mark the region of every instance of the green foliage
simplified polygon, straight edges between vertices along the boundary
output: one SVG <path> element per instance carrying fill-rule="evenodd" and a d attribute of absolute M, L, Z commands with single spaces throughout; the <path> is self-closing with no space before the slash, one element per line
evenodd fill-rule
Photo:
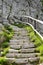
<path fill-rule="evenodd" d="M 19 27 L 22 28 L 25 26 L 23 23 L 19 22 L 14 22 L 14 25 Z"/>
<path fill-rule="evenodd" d="M 27 25 L 26 27 L 25 25 L 25 28 L 28 32 L 29 34 L 32 30 L 32 28 L 31 27 Z"/>
<path fill-rule="evenodd" d="M 34 31 L 30 26 L 26 26 L 25 28 L 28 32 L 28 34 L 30 38 L 31 42 L 34 42 L 35 46 L 38 46 L 42 44 L 42 40 L 41 39 Z"/>
<path fill-rule="evenodd" d="M 8 42 L 3 42 L 2 44 L 2 48 L 5 48 L 9 46 Z"/>
<path fill-rule="evenodd" d="M 43 63 L 43 56 L 41 56 L 40 59 L 40 63 Z"/>
<path fill-rule="evenodd" d="M 36 38 L 35 42 L 33 43 L 37 46 L 40 46 L 42 43 L 39 38 Z"/>
<path fill-rule="evenodd" d="M 34 43 L 37 48 L 36 47 L 36 51 L 39 51 L 40 52 L 40 56 L 43 56 L 43 41 L 38 34 L 34 32 L 34 31 L 30 26 L 26 26 L 25 28 L 28 32 L 28 35 L 30 39 L 30 41 Z M 42 57 L 40 60 L 43 61 Z"/>
<path fill-rule="evenodd" d="M 0 57 L 0 65 L 10 65 L 10 63 L 8 62 L 9 61 L 4 58 L 6 57 Z"/>
<path fill-rule="evenodd" d="M 35 34 L 34 36 L 30 38 L 31 42 L 35 42 L 36 38 Z M 31 36 L 31 35 L 30 34 L 30 36 Z"/>
<path fill-rule="evenodd" d="M 38 51 L 39 51 L 41 56 L 43 56 L 43 44 L 42 44 L 35 49 Z"/>
<path fill-rule="evenodd" d="M 8 53 L 9 47 L 8 48 L 4 48 L 3 52 L 1 52 L 2 56 L 3 56 L 7 55 L 5 54 Z"/>
<path fill-rule="evenodd" d="M 14 34 L 14 32 L 12 28 L 11 27 L 11 26 L 6 27 L 8 26 L 4 27 L 3 26 L 2 33 L 0 33 L 0 47 L 5 48 L 6 48 L 10 45 L 8 43 L 10 39 L 11 39 Z"/>
<path fill-rule="evenodd" d="M 3 57 L 7 54 L 5 53 L 8 53 L 9 47 L 9 41 L 12 37 L 14 34 L 14 32 L 11 26 L 5 25 L 4 26 L 2 29 L 2 33 L 0 33 L 1 41 L 2 39 L 1 47 L 3 51 L 2 50 L 1 54 Z M 4 62 L 4 58 L 0 58 L 0 64 L 2 65 L 9 65 L 7 61 L 5 60 Z M 5 64 L 3 64 L 3 63 L 4 63 Z"/>
<path fill-rule="evenodd" d="M 31 38 L 35 37 L 35 35 L 34 31 L 33 31 L 29 33 L 30 38 Z"/>
<path fill-rule="evenodd" d="M 9 31 L 11 32 L 13 30 L 11 26 L 9 25 L 4 25 L 4 28 Z"/>

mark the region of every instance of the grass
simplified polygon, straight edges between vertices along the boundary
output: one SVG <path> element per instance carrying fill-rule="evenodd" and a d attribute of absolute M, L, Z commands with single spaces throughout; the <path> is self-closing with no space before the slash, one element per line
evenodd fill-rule
<path fill-rule="evenodd" d="M 43 41 L 37 33 L 35 33 L 33 29 L 29 26 L 24 28 L 28 31 L 28 35 L 30 39 L 30 41 L 34 43 L 36 47 L 36 52 L 37 50 L 40 54 L 38 55 L 42 58 L 40 58 L 40 62 L 43 62 L 43 57 L 42 59 L 43 55 Z"/>
<path fill-rule="evenodd" d="M 8 61 L 8 60 L 5 59 L 5 57 L 0 57 L 0 65 L 10 65 Z"/>
<path fill-rule="evenodd" d="M 14 32 L 12 28 L 10 27 L 12 26 L 5 25 L 3 29 L 1 30 L 4 32 L 0 33 L 0 38 L 2 41 L 2 45 L 1 45 L 3 48 L 8 47 L 8 43 L 10 39 L 11 39 L 14 34 Z"/>
<path fill-rule="evenodd" d="M 9 48 L 8 46 L 6 49 L 5 47 L 2 53 L 1 51 L 1 55 L 4 56 L 6 55 L 7 52 L 8 54 Z"/>
<path fill-rule="evenodd" d="M 0 33 L 0 42 L 1 40 L 0 45 L 1 45 L 0 48 L 4 51 L 1 51 L 0 64 L 1 65 L 9 65 L 9 62 L 8 64 L 7 59 L 6 61 L 4 56 L 8 53 L 9 47 L 9 41 L 12 37 L 14 34 L 14 32 L 11 26 L 9 25 L 4 25 L 4 27 L 2 29 L 2 33 Z"/>

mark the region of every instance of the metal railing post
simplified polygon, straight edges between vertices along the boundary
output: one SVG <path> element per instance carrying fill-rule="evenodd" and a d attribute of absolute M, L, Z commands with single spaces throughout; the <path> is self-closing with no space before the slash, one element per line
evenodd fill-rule
<path fill-rule="evenodd" d="M 34 21 L 34 27 L 36 30 L 36 21 Z"/>

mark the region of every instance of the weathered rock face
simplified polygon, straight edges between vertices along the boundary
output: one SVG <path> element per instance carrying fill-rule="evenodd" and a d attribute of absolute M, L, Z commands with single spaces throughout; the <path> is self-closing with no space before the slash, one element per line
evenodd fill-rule
<path fill-rule="evenodd" d="M 43 20 L 43 12 L 41 10 L 42 6 L 42 2 L 41 4 L 40 0 L 3 0 L 3 1 L 2 3 L 2 0 L 0 0 L 0 4 L 2 5 L 3 4 L 3 13 L 3 17 L 7 19 L 8 15 L 12 16 L 11 17 L 15 15 L 27 15 L 31 16 L 35 18 L 37 18 L 37 14 L 38 15 L 38 19 Z M 1 12 L 2 8 L 1 10 L 0 8 L 1 14 L 2 12 L 2 11 Z M 41 29 L 43 27 L 42 25 Z M 10 14 L 9 15 L 9 13 L 10 13 Z M 4 20 L 5 20 L 5 19 L 4 18 Z M 39 25 L 39 27 L 40 27 L 40 26 Z"/>
<path fill-rule="evenodd" d="M 11 16 L 14 15 L 29 15 L 36 18 L 36 15 L 38 15 L 40 20 L 41 19 L 42 19 L 41 15 L 42 13 L 41 8 L 41 4 L 40 0 L 3 0 L 3 16 L 7 18 L 8 15 L 10 11 L 10 7 L 12 4 Z M 6 14 L 5 15 L 5 13 L 6 13 Z"/>

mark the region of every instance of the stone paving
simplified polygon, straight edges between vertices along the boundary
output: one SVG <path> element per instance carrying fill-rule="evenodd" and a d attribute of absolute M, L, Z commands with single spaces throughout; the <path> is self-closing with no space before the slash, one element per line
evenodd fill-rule
<path fill-rule="evenodd" d="M 22 28 L 17 28 L 19 27 L 15 26 L 13 28 L 15 32 L 14 36 L 13 37 L 10 41 L 9 45 L 10 47 L 9 51 L 6 55 L 6 59 L 10 61 L 11 63 L 14 62 L 18 65 L 36 65 L 39 60 L 38 53 L 39 52 L 36 52 L 35 48 L 36 49 L 34 44 L 32 42 L 31 43 L 27 34 L 27 31 L 26 30 Z"/>

